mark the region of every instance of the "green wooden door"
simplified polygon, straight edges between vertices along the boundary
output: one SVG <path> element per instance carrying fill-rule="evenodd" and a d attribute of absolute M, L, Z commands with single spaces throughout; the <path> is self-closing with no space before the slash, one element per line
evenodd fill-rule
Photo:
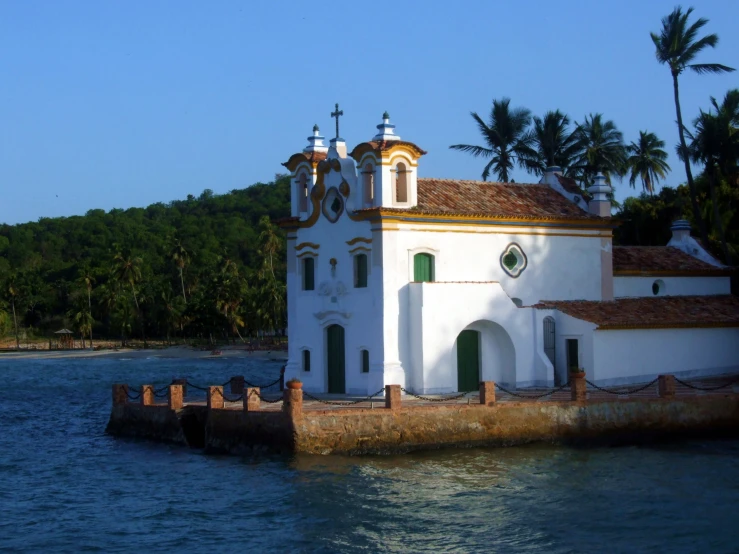
<path fill-rule="evenodd" d="M 414 282 L 432 282 L 435 280 L 434 269 L 434 259 L 432 255 L 424 253 L 419 253 L 414 256 Z"/>
<path fill-rule="evenodd" d="M 471 330 L 466 330 L 461 332 L 457 339 L 457 357 L 458 379 L 458 392 L 467 392 L 479 390 L 480 376 L 479 343 L 479 332 Z"/>
<path fill-rule="evenodd" d="M 329 393 L 345 393 L 345 357 L 344 328 L 339 325 L 332 325 L 327 328 L 327 356 L 328 390 Z"/>

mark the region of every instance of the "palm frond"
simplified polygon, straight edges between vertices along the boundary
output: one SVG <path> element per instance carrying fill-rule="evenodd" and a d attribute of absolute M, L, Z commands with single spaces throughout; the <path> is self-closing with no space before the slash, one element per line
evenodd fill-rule
<path fill-rule="evenodd" d="M 720 64 L 693 64 L 688 66 L 692 71 L 698 74 L 711 74 L 709 73 L 717 74 L 721 73 L 732 72 L 736 69 Z"/>

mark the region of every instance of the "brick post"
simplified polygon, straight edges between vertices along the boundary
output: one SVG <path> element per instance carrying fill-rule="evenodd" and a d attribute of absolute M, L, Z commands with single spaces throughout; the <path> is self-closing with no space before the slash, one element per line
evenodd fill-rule
<path fill-rule="evenodd" d="M 289 415 L 291 419 L 295 420 L 296 419 L 302 418 L 303 400 L 303 394 L 302 389 L 292 389 L 288 388 L 283 391 L 283 411 Z"/>
<path fill-rule="evenodd" d="M 243 403 L 244 411 L 250 412 L 255 411 L 259 411 L 261 407 L 260 388 L 252 388 L 250 387 L 245 389 Z"/>
<path fill-rule="evenodd" d="M 245 381 L 244 376 L 233 376 L 230 380 L 230 390 L 232 394 L 236 395 L 240 395 L 244 393 Z"/>
<path fill-rule="evenodd" d="M 401 385 L 385 385 L 385 407 L 392 410 L 401 410 Z"/>
<path fill-rule="evenodd" d="M 209 386 L 207 394 L 207 410 L 218 409 L 223 409 L 224 407 L 223 386 Z"/>
<path fill-rule="evenodd" d="M 676 381 L 674 375 L 658 375 L 658 383 L 659 397 L 664 398 L 674 398 L 676 393 Z"/>
<path fill-rule="evenodd" d="M 142 406 L 149 406 L 154 404 L 154 387 L 151 385 L 142 385 L 140 395 L 140 402 Z"/>
<path fill-rule="evenodd" d="M 112 388 L 112 398 L 114 406 L 119 405 L 124 405 L 128 403 L 128 392 L 129 388 L 127 384 L 114 384 Z"/>
<path fill-rule="evenodd" d="M 571 372 L 569 374 L 571 390 L 571 400 L 577 402 L 585 402 L 587 397 L 587 392 L 585 376 L 584 372 L 575 373 Z"/>
<path fill-rule="evenodd" d="M 484 381 L 480 383 L 480 404 L 488 406 L 495 404 L 496 400 L 495 386 L 495 382 L 491 381 Z"/>
<path fill-rule="evenodd" d="M 172 380 L 172 384 L 178 385 L 182 385 L 182 390 L 183 398 L 187 396 L 187 379 L 185 378 L 176 378 Z"/>
<path fill-rule="evenodd" d="M 170 410 L 180 410 L 183 406 L 183 386 L 174 384 L 169 386 L 168 402 L 168 406 Z"/>

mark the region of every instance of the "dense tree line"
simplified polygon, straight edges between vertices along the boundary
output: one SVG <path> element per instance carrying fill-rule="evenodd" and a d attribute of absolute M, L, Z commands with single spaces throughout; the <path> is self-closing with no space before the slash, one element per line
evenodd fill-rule
<path fill-rule="evenodd" d="M 0 226 L 0 334 L 25 330 L 45 335 L 66 326 L 93 342 L 95 337 L 140 338 L 200 338 L 208 340 L 282 331 L 286 325 L 285 296 L 284 235 L 270 221 L 289 215 L 289 177 L 283 176 L 268 184 L 258 184 L 220 196 L 207 189 L 197 198 L 190 195 L 185 200 L 125 210 L 89 210 L 86 215 L 64 218 L 41 218 L 38 222 Z"/>

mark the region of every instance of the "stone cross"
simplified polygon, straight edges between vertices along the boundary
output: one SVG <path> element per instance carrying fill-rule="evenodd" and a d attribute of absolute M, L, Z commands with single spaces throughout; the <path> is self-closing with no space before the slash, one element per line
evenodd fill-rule
<path fill-rule="evenodd" d="M 336 139 L 340 139 L 339 130 L 339 117 L 344 115 L 343 110 L 339 110 L 339 105 L 337 102 L 335 105 L 335 111 L 331 113 L 331 117 L 335 118 L 336 120 Z"/>

